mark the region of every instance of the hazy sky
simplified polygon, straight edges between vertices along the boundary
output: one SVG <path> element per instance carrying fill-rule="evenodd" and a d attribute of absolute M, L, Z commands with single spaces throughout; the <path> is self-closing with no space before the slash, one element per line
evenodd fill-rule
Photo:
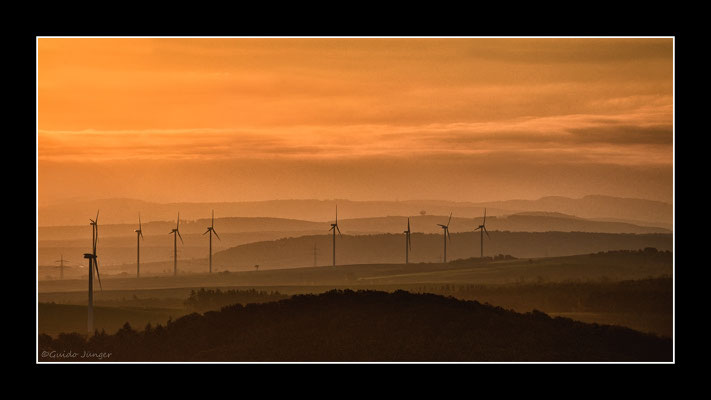
<path fill-rule="evenodd" d="M 38 150 L 40 203 L 74 197 L 127 197 L 156 201 L 230 201 L 284 198 L 347 198 L 355 200 L 430 199 L 477 201 L 518 198 L 533 199 L 548 195 L 580 196 L 598 194 L 672 201 L 673 127 L 673 39 L 267 39 L 39 38 L 38 43 Z"/>

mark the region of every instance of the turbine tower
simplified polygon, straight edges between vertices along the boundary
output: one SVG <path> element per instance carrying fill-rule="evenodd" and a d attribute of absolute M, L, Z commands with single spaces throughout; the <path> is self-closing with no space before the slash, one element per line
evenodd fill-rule
<path fill-rule="evenodd" d="M 63 277 L 64 262 L 67 261 L 71 261 L 63 259 L 63 255 L 61 253 L 60 256 L 60 260 L 55 261 L 55 263 L 58 262 L 60 263 L 60 279 L 63 279 L 64 275 Z"/>
<path fill-rule="evenodd" d="M 97 215 L 95 220 L 90 219 L 90 224 L 92 227 L 92 253 L 84 253 L 83 257 L 89 260 L 89 271 L 88 294 L 88 331 L 90 335 L 94 329 L 93 328 L 93 270 L 96 269 L 97 279 L 98 279 L 101 290 L 103 290 L 100 279 L 97 255 L 96 254 L 96 248 L 98 240 L 98 218 L 99 212 L 97 209 Z"/>
<path fill-rule="evenodd" d="M 210 233 L 209 244 L 209 271 L 211 274 L 212 270 L 212 234 L 214 233 L 217 238 L 221 241 L 218 234 L 217 233 L 214 229 L 214 210 L 212 210 L 212 217 L 211 226 L 207 228 L 206 232 L 203 235 L 207 234 L 208 232 Z"/>
<path fill-rule="evenodd" d="M 182 237 L 180 234 L 179 229 L 179 211 L 177 221 L 176 228 L 172 230 L 169 234 L 173 234 L 174 236 L 174 276 L 177 276 L 177 237 L 180 237 L 182 245 L 183 244 L 184 244 Z"/>
<path fill-rule="evenodd" d="M 333 265 L 335 268 L 336 264 L 336 230 L 338 230 L 338 234 L 342 236 L 341 233 L 340 229 L 337 222 L 337 204 L 336 207 L 336 218 L 335 223 L 331 224 L 331 229 L 330 227 L 329 231 L 333 230 Z"/>
<path fill-rule="evenodd" d="M 449 225 L 451 221 L 452 213 L 450 213 L 450 216 L 447 224 L 446 225 L 440 224 L 436 224 L 441 227 L 442 227 L 443 231 L 444 243 L 443 263 L 447 263 L 447 256 L 446 258 L 447 252 L 447 242 L 448 238 L 451 242 L 451 238 L 449 234 Z"/>
<path fill-rule="evenodd" d="M 480 258 L 483 258 L 483 235 L 485 232 L 487 236 L 490 240 L 490 237 L 488 231 L 485 226 L 486 213 L 486 209 L 485 207 L 484 213 L 484 217 L 482 225 L 481 225 L 473 231 L 481 230 L 481 242 L 480 246 L 481 252 Z"/>
<path fill-rule="evenodd" d="M 408 216 L 408 225 L 407 230 L 403 232 L 405 235 L 405 246 L 406 264 L 410 263 L 409 262 L 409 252 L 411 249 L 410 234 L 411 236 L 410 225 L 410 220 Z"/>
<path fill-rule="evenodd" d="M 143 239 L 142 229 L 141 225 L 140 212 L 139 215 L 139 229 L 133 231 L 137 233 L 137 278 L 141 277 L 140 276 L 140 239 Z"/>

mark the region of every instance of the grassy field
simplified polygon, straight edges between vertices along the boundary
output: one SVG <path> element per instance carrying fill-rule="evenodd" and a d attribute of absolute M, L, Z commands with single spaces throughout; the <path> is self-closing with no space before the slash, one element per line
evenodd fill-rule
<path fill-rule="evenodd" d="M 367 286 L 389 284 L 462 283 L 500 284 L 539 281 L 555 282 L 559 281 L 601 279 L 618 280 L 640 279 L 651 276 L 672 275 L 672 256 L 670 252 L 661 252 L 646 254 L 642 252 L 626 253 L 609 253 L 533 259 L 523 259 L 483 262 L 478 259 L 457 260 L 446 263 L 376 264 L 349 265 L 236 272 L 223 272 L 211 274 L 190 274 L 149 276 L 138 279 L 134 277 L 103 277 L 103 290 L 168 289 L 204 287 L 311 286 Z M 39 280 L 38 285 L 39 292 L 86 291 L 87 284 L 86 279 L 67 280 Z"/>

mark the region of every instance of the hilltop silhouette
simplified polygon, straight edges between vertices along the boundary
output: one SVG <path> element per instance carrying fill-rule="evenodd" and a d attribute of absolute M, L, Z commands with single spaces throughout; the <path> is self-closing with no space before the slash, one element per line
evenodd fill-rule
<path fill-rule="evenodd" d="M 110 361 L 669 361 L 672 357 L 672 340 L 620 327 L 583 323 L 564 318 L 552 318 L 538 311 L 522 314 L 474 301 L 464 301 L 432 294 L 414 294 L 404 291 L 390 293 L 374 291 L 333 290 L 319 295 L 297 295 L 285 300 L 270 303 L 227 306 L 217 312 L 195 313 L 168 322 L 167 326 L 148 326 L 142 331 L 136 331 L 127 324 L 113 335 L 98 333 L 87 340 L 79 334 L 62 334 L 56 340 L 46 335 L 39 336 L 39 351 L 76 352 L 81 349 L 99 353 L 112 353 Z M 54 360 L 40 357 L 43 362 Z"/>

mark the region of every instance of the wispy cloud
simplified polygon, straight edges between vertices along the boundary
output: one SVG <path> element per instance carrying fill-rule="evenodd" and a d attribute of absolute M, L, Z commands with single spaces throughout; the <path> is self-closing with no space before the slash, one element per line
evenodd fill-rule
<path fill-rule="evenodd" d="M 672 137 L 671 110 L 666 106 L 641 109 L 629 114 L 611 115 L 592 115 L 580 114 L 549 117 L 523 117 L 505 121 L 412 125 L 394 125 L 372 124 L 337 126 L 295 126 L 287 128 L 221 129 L 173 129 L 119 130 L 39 131 L 39 160 L 68 160 L 79 158 L 92 160 L 139 159 L 170 159 L 287 158 L 321 158 L 387 156 L 426 156 L 434 154 L 478 154 L 502 152 L 519 152 L 580 153 L 579 162 L 618 163 L 670 163 Z"/>
<path fill-rule="evenodd" d="M 125 188 L 153 178 L 140 189 L 145 192 L 159 190 L 167 198 L 175 195 L 172 189 L 183 182 L 174 175 L 173 166 L 180 164 L 205 197 L 225 192 L 224 180 L 236 196 L 245 191 L 240 185 L 261 186 L 265 198 L 301 193 L 325 193 L 324 179 L 334 188 L 352 178 L 344 192 L 375 197 L 397 187 L 407 173 L 424 198 L 452 186 L 460 187 L 483 178 L 478 170 L 487 168 L 490 192 L 551 194 L 591 188 L 630 195 L 631 185 L 640 184 L 639 193 L 667 199 L 671 192 L 673 124 L 673 43 L 671 39 L 287 39 L 47 39 L 39 39 L 38 60 L 39 161 L 44 185 L 57 184 L 56 191 L 64 191 L 72 177 L 88 173 L 76 165 L 92 161 L 92 172 L 119 168 L 93 181 L 105 181 L 103 193 L 115 192 L 114 177 L 124 176 Z M 370 177 L 387 173 L 391 174 L 374 187 Z M 134 167 L 153 165 L 172 165 L 160 170 Z M 215 179 L 212 193 L 203 186 L 208 179 Z M 75 184 L 84 191 L 84 178 Z M 265 181 L 275 186 L 267 190 Z"/>

